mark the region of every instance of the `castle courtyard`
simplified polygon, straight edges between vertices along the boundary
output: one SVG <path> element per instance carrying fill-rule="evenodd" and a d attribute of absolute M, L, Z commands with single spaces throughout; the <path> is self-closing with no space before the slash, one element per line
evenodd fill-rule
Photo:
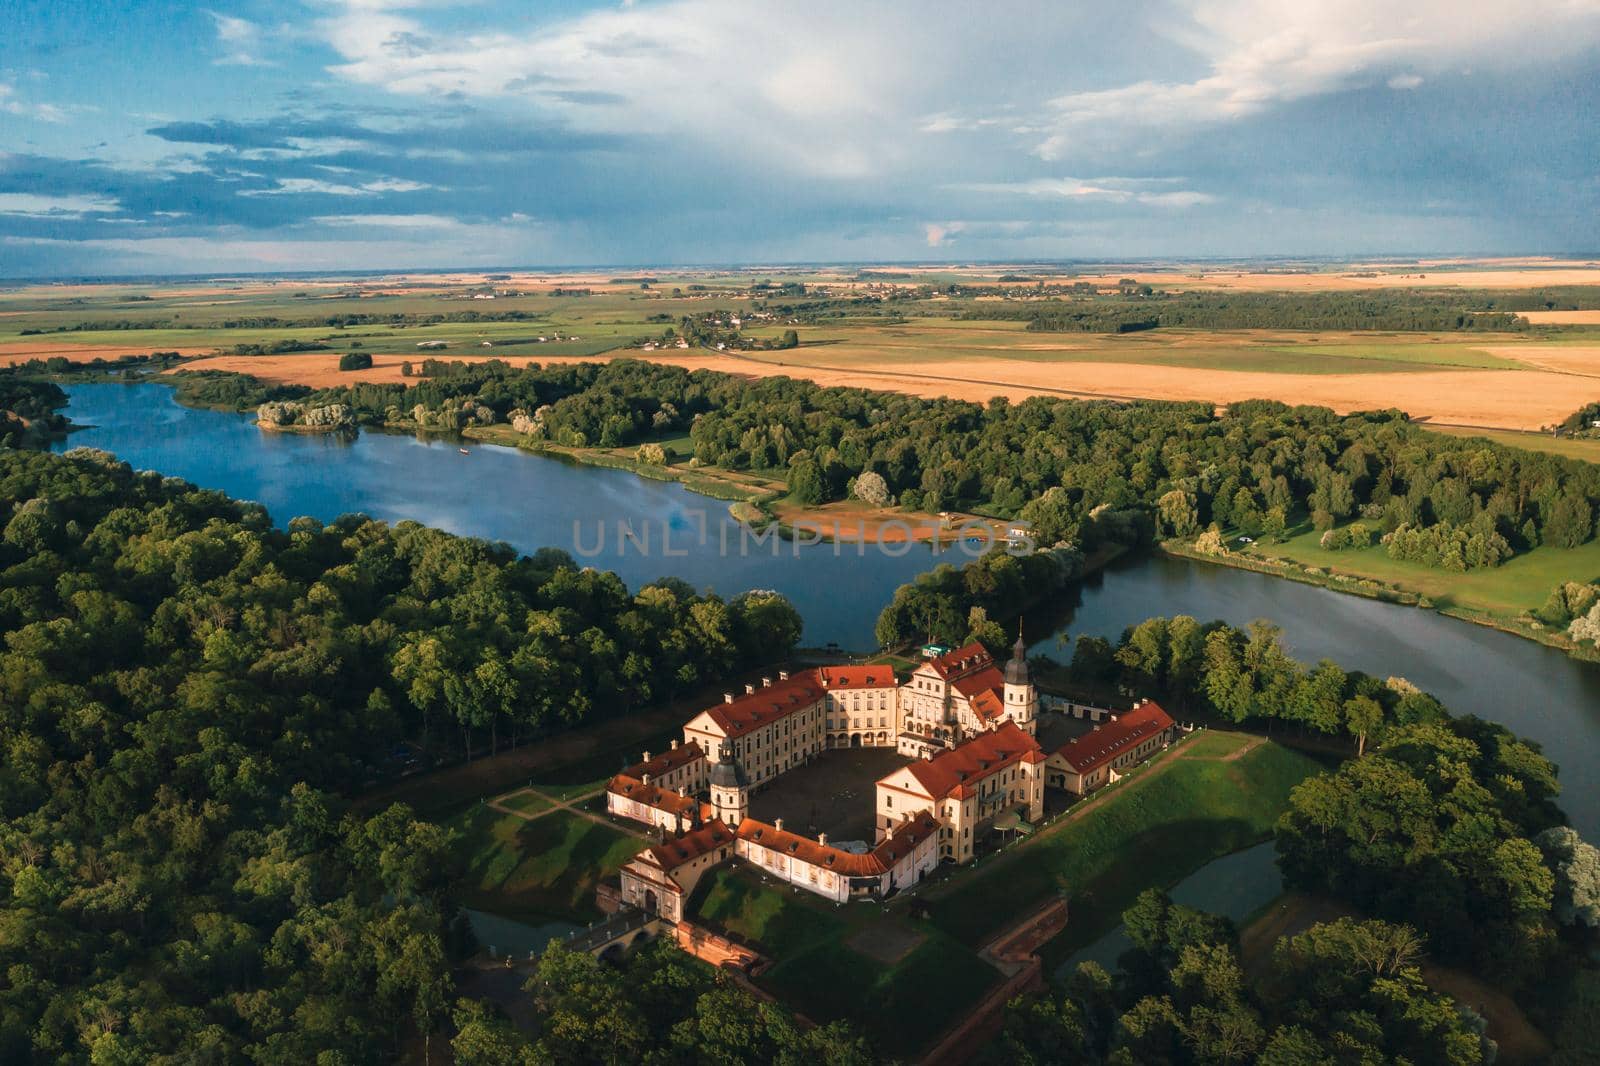
<path fill-rule="evenodd" d="M 913 761 L 891 747 L 830 749 L 822 752 L 809 763 L 787 772 L 750 797 L 750 816 L 769 823 L 782 818 L 786 830 L 809 836 L 826 833 L 830 842 L 863 841 L 870 847 L 874 841 L 874 791 L 876 780 Z"/>

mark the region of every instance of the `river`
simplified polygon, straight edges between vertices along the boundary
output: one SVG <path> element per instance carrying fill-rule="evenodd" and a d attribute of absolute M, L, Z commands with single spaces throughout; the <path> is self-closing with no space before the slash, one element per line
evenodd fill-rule
<path fill-rule="evenodd" d="M 622 471 L 575 465 L 476 443 L 463 456 L 455 442 L 367 431 L 354 438 L 260 432 L 247 416 L 182 407 L 163 384 L 73 385 L 67 415 L 85 428 L 57 447 L 103 447 L 138 468 L 155 470 L 264 504 L 280 524 L 299 514 L 327 520 L 352 511 L 395 522 L 407 518 L 454 532 L 504 541 L 525 552 L 545 546 L 594 549 L 601 522 L 607 534 L 584 562 L 616 571 L 633 588 L 666 573 L 729 596 L 753 587 L 776 589 L 790 598 L 806 619 L 805 642 L 870 649 L 874 619 L 897 586 L 939 561 L 963 562 L 965 556 L 902 546 L 898 556 L 873 547 L 783 544 L 744 548 L 724 503 Z M 1152 615 L 1186 614 L 1238 624 L 1269 617 L 1282 628 L 1285 644 L 1304 662 L 1324 657 L 1378 676 L 1401 675 L 1439 697 L 1452 711 L 1495 720 L 1540 743 L 1561 768 L 1562 804 L 1584 837 L 1600 840 L 1600 669 L 1525 639 L 1415 608 L 1393 605 L 1241 570 L 1164 557 L 1140 557 L 1115 564 L 1051 607 L 1054 627 L 1028 636 L 1034 651 L 1066 659 L 1071 650 L 1057 639 L 1086 633 L 1115 638 L 1126 627 Z M 615 535 L 618 520 L 648 531 L 648 551 Z M 662 552 L 661 530 L 668 533 L 672 556 Z"/>

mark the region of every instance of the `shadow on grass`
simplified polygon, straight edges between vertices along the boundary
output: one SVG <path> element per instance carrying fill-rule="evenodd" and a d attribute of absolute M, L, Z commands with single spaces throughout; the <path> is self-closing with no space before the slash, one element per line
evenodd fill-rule
<path fill-rule="evenodd" d="M 464 901 L 476 908 L 502 914 L 536 914 L 586 921 L 598 915 L 593 900 L 596 884 L 615 873 L 642 846 L 636 839 L 584 818 L 557 812 L 529 821 L 485 810 L 473 812 L 459 823 L 461 853 L 466 869 Z"/>
<path fill-rule="evenodd" d="M 1052 954 L 1059 944 L 1068 945 L 1068 955 L 1114 927 L 1138 893 L 1150 887 L 1169 888 L 1210 861 L 1262 841 L 1270 835 L 1244 818 L 1182 818 L 1152 826 L 1122 839 L 1116 856 L 1102 857 L 1099 870 L 1087 870 L 1071 862 L 1079 848 L 1041 846 L 975 873 L 966 884 L 932 903 L 932 923 L 971 947 L 977 948 L 1014 918 L 1059 893 L 1069 897 L 1068 927 L 1050 943 Z"/>

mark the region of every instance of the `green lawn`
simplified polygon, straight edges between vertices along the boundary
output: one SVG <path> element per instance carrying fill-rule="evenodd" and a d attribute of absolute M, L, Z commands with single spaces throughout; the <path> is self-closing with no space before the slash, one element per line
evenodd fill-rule
<path fill-rule="evenodd" d="M 555 805 L 551 800 L 535 792 L 524 790 L 500 798 L 499 803 L 503 806 L 526 815 L 531 815 L 552 809 Z"/>
<path fill-rule="evenodd" d="M 1556 585 L 1566 581 L 1593 581 L 1600 577 L 1600 539 L 1573 549 L 1542 547 L 1517 556 L 1498 567 L 1459 573 L 1391 559 L 1382 544 L 1359 550 L 1327 551 L 1318 546 L 1321 534 L 1311 529 L 1278 544 L 1258 543 L 1237 554 L 1287 560 L 1341 574 L 1387 582 L 1423 594 L 1441 608 L 1453 607 L 1511 617 L 1539 607 Z"/>
<path fill-rule="evenodd" d="M 468 906 L 524 920 L 568 919 L 582 921 L 598 917 L 593 903 L 595 887 L 600 881 L 615 877 L 622 866 L 645 846 L 643 840 L 582 817 L 559 810 L 530 820 L 476 806 L 445 823 L 459 834 L 458 849 L 466 867 L 464 901 Z"/>
<path fill-rule="evenodd" d="M 755 943 L 778 962 L 758 980 L 761 985 L 818 1023 L 843 1018 L 862 1029 L 885 1056 L 910 1057 L 938 1035 L 1000 980 L 1000 975 L 970 949 L 931 924 L 884 912 L 881 904 L 859 902 L 836 906 L 806 892 L 763 883 L 749 868 L 723 868 L 708 874 L 697 896 L 700 919 Z M 846 942 L 854 931 L 879 923 L 893 923 L 923 940 L 904 957 L 891 965 L 853 950 Z"/>
<path fill-rule="evenodd" d="M 1191 734 L 1182 741 L 1182 756 L 1187 759 L 1219 759 L 1236 753 L 1242 746 L 1240 734 L 1208 729 Z"/>
<path fill-rule="evenodd" d="M 573 782 L 564 779 L 555 783 L 535 783 L 532 787 L 537 791 L 562 802 L 570 802 L 578 797 L 604 789 L 613 775 L 606 776 L 586 781 Z M 562 778 L 562 774 L 555 774 L 554 777 Z"/>
<path fill-rule="evenodd" d="M 1524 450 L 1545 453 L 1592 462 L 1600 462 L 1600 439 L 1554 437 L 1548 434 L 1507 430 L 1487 430 L 1467 427 L 1425 426 L 1430 431 L 1457 437 L 1483 438 L 1499 444 Z"/>
<path fill-rule="evenodd" d="M 933 922 L 964 943 L 979 946 L 1020 914 L 1062 891 L 1070 896 L 1070 917 L 1067 929 L 1048 945 L 1047 956 L 1065 957 L 1115 926 L 1131 899 L 1148 887 L 1168 888 L 1209 861 L 1267 839 L 1294 785 L 1323 768 L 1314 759 L 1269 742 L 1232 761 L 1219 760 L 1225 741 L 1241 747 L 1248 737 L 1211 731 L 1192 759 L 1183 747 L 1114 788 L 1082 813 L 1043 831 L 1031 841 L 988 860 L 932 899 Z"/>

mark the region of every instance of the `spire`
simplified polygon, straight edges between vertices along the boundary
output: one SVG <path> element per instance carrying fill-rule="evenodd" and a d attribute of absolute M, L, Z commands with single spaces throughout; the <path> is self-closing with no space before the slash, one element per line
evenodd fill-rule
<path fill-rule="evenodd" d="M 1022 633 L 1022 627 L 1019 619 L 1018 637 L 1013 647 L 1013 655 L 1011 660 L 1007 663 L 1004 674 L 1004 680 L 1007 685 L 1018 685 L 1025 686 L 1030 684 L 1030 677 L 1026 659 L 1026 646 Z"/>

